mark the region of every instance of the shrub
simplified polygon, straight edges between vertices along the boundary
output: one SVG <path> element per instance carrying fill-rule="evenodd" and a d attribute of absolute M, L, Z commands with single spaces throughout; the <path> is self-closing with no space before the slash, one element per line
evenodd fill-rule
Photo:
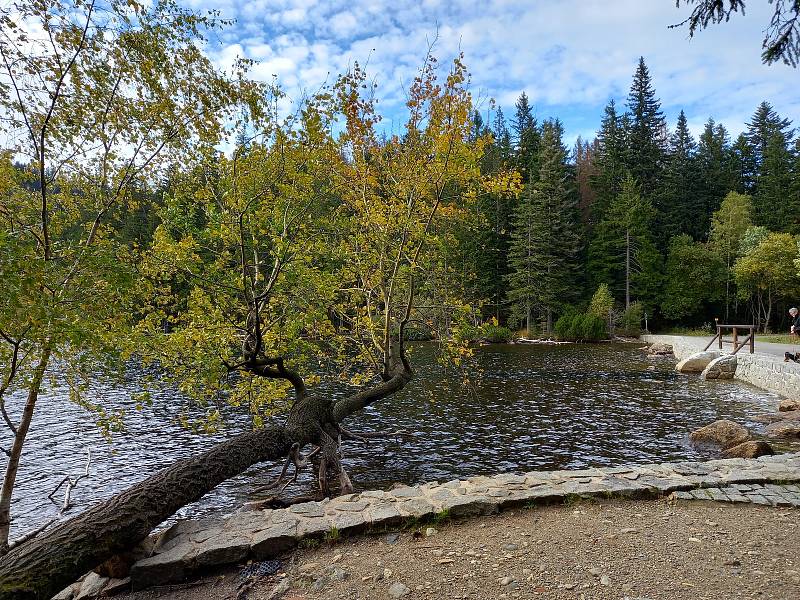
<path fill-rule="evenodd" d="M 568 313 L 559 318 L 555 326 L 555 334 L 558 339 L 566 341 L 599 341 L 608 337 L 606 322 L 601 318 L 592 314 L 580 314 Z"/>
<path fill-rule="evenodd" d="M 583 317 L 581 325 L 580 332 L 581 334 L 580 339 L 591 341 L 597 341 L 608 338 L 606 320 L 593 314 L 588 314 Z"/>
<path fill-rule="evenodd" d="M 507 343 L 511 341 L 513 333 L 509 328 L 498 325 L 492 322 L 488 322 L 481 325 L 479 333 L 481 339 L 490 343 Z"/>
<path fill-rule="evenodd" d="M 641 334 L 641 324 L 643 317 L 643 307 L 640 302 L 633 302 L 622 314 L 620 321 L 620 334 L 624 336 L 637 337 Z"/>
<path fill-rule="evenodd" d="M 608 322 L 614 306 L 614 301 L 607 284 L 600 284 L 593 296 L 590 303 L 589 314 L 594 315 Z"/>

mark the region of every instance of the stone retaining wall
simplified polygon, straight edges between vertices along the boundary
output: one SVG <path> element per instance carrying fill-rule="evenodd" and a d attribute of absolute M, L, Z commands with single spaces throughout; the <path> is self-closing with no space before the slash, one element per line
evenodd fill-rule
<path fill-rule="evenodd" d="M 778 394 L 784 397 L 796 399 L 800 399 L 800 365 L 793 363 L 784 363 L 780 357 L 768 354 L 755 353 L 750 355 L 744 348 L 736 355 L 738 358 L 735 379 L 743 381 L 755 386 Z M 649 343 L 664 343 L 672 345 L 675 356 L 679 361 L 703 350 L 708 341 L 706 338 L 683 336 L 655 335 L 642 336 L 642 340 Z"/>
<path fill-rule="evenodd" d="M 703 462 L 685 462 L 516 474 L 502 474 L 492 477 L 480 476 L 440 484 L 435 482 L 416 486 L 404 486 L 388 491 L 367 491 L 326 500 L 293 505 L 289 509 L 244 511 L 219 522 L 181 521 L 160 535 L 154 555 L 134 564 L 131 574 L 133 589 L 179 581 L 189 574 L 214 566 L 241 562 L 246 559 L 262 560 L 271 558 L 295 546 L 301 539 L 322 537 L 417 522 L 444 514 L 455 517 L 495 513 L 504 508 L 562 502 L 572 497 L 656 497 L 672 493 L 706 489 L 704 496 L 734 502 L 753 502 L 800 506 L 800 488 L 787 489 L 782 494 L 765 488 L 763 484 L 800 482 L 800 454 L 786 454 L 755 459 L 722 459 Z"/>

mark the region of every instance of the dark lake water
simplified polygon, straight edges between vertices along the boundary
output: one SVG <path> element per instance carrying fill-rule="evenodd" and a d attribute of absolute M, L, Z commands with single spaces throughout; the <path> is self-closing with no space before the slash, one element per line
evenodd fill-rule
<path fill-rule="evenodd" d="M 357 488 L 381 488 L 397 481 L 412 483 L 510 471 L 575 468 L 697 458 L 702 456 L 688 444 L 687 434 L 692 429 L 719 418 L 731 418 L 758 431 L 761 426 L 751 418 L 775 410 L 777 396 L 737 382 L 707 382 L 675 372 L 673 360 L 647 358 L 635 345 L 562 345 L 558 346 L 494 345 L 475 351 L 482 371 L 471 389 L 435 362 L 432 347 L 421 344 L 413 350 L 417 377 L 403 392 L 372 407 L 348 423 L 353 431 L 407 430 L 412 435 L 403 443 L 373 440 L 367 445 L 349 441 L 344 449 L 345 462 Z M 93 452 L 90 474 L 72 494 L 76 504 L 67 517 L 141 480 L 176 459 L 186 457 L 250 426 L 248 416 L 228 408 L 226 429 L 212 436 L 184 430 L 175 420 L 184 402 L 175 392 L 156 393 L 152 407 L 136 412 L 130 395 L 138 389 L 135 376 L 125 385 L 101 386 L 94 390 L 106 407 L 127 407 L 126 432 L 117 434 L 109 445 L 81 409 L 70 403 L 64 390 L 53 388 L 41 397 L 25 448 L 13 505 L 12 538 L 53 517 L 58 509 L 46 497 L 64 476 L 82 473 L 88 447 Z M 197 503 L 183 508 L 180 515 L 226 514 L 235 511 L 243 502 L 257 498 L 252 491 L 276 476 L 280 464 L 257 464 L 244 474 L 219 486 Z M 296 483 L 295 491 L 312 490 L 309 473 Z M 18 414 L 19 396 L 10 402 L 14 415 Z M 0 442 L 7 447 L 8 437 L 4 430 Z"/>

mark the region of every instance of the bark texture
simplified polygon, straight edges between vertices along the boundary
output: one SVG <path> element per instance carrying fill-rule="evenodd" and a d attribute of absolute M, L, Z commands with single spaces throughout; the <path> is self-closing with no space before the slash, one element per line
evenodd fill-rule
<path fill-rule="evenodd" d="M 287 453 L 292 443 L 283 428 L 273 427 L 242 434 L 218 445 L 199 456 L 179 461 L 129 489 L 42 534 L 36 538 L 15 548 L 0 560 L 0 600 L 47 600 L 86 573 L 112 556 L 133 546 L 145 538 L 153 528 L 183 506 L 197 500 L 221 482 L 237 475 L 255 463 L 279 458 Z"/>
<path fill-rule="evenodd" d="M 334 402 L 329 399 L 305 395 L 305 388 L 296 386 L 297 398 L 283 427 L 272 427 L 241 434 L 195 457 L 179 461 L 112 498 L 16 547 L 0 559 L 0 600 L 47 600 L 83 575 L 113 556 L 131 548 L 144 539 L 157 525 L 183 506 L 197 500 L 220 483 L 241 473 L 255 463 L 279 459 L 309 444 L 319 447 L 322 466 L 318 467 L 321 490 L 327 491 L 327 473 L 340 476 L 343 486 L 350 483 L 338 458 L 338 447 L 342 437 L 353 436 L 340 427 L 340 422 L 374 402 L 391 395 L 403 388 L 413 375 L 410 365 L 402 354 L 385 373 L 381 383 L 351 396 Z"/>

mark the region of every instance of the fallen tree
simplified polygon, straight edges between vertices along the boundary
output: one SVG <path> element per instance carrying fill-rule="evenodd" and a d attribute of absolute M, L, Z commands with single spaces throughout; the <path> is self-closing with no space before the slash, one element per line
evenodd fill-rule
<path fill-rule="evenodd" d="M 340 422 L 373 402 L 399 391 L 411 378 L 410 364 L 398 360 L 387 380 L 360 393 L 336 402 L 300 393 L 283 427 L 269 427 L 241 434 L 197 456 L 179 461 L 112 498 L 57 526 L 34 539 L 13 549 L 0 560 L 0 600 L 47 600 L 84 574 L 113 556 L 130 548 L 145 538 L 156 526 L 183 506 L 197 500 L 220 483 L 241 473 L 253 464 L 285 457 L 293 446 L 314 445 L 322 449 L 323 459 L 330 462 L 319 467 L 320 479 L 332 471 L 344 474 L 335 455 L 343 433 Z"/>

